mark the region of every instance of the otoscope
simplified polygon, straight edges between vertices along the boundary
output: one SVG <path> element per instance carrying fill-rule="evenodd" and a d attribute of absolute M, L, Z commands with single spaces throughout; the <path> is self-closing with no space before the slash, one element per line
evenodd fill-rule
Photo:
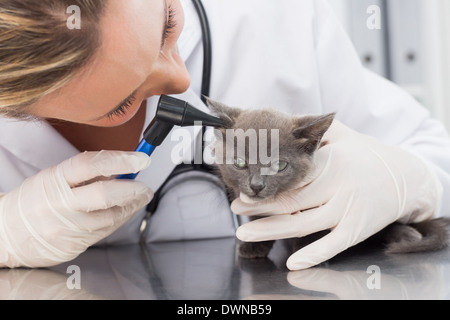
<path fill-rule="evenodd" d="M 176 98 L 164 95 L 161 95 L 158 105 L 155 117 L 144 132 L 142 140 L 135 151 L 138 152 L 143 152 L 150 156 L 156 148 L 164 141 L 175 125 L 182 127 L 189 126 L 194 126 L 197 122 L 201 122 L 202 126 L 206 126 L 219 127 L 224 125 L 223 121 L 220 119 L 198 110 L 187 102 Z M 119 176 L 118 179 L 135 179 L 138 173 L 128 174 Z"/>

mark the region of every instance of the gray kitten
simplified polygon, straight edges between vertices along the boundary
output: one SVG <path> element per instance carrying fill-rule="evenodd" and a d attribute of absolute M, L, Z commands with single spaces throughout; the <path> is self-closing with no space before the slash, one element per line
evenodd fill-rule
<path fill-rule="evenodd" d="M 313 163 L 313 155 L 316 150 L 327 143 L 321 139 L 333 122 L 335 114 L 330 114 L 318 116 L 292 116 L 276 110 L 243 110 L 236 108 L 231 108 L 223 104 L 209 99 L 208 104 L 211 110 L 224 121 L 225 126 L 216 132 L 216 158 L 219 175 L 228 189 L 231 201 L 242 195 L 256 201 L 276 197 L 302 182 L 311 171 Z M 372 238 L 385 244 L 387 253 L 403 253 L 427 251 L 440 249 L 447 246 L 448 238 L 447 228 L 450 223 L 450 219 L 440 218 L 416 224 L 405 225 L 398 223 L 393 223 Z M 240 256 L 246 258 L 258 258 L 267 256 L 273 245 L 274 241 L 263 242 L 241 242 L 239 249 Z M 297 240 L 296 249 L 309 243 L 324 235 L 327 231 Z M 273 132 L 279 139 L 273 145 L 272 140 Z"/>

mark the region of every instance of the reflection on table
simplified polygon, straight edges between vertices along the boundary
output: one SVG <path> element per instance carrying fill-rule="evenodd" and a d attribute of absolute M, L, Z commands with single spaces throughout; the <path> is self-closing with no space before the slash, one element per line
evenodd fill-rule
<path fill-rule="evenodd" d="M 267 259 L 249 260 L 238 258 L 236 254 L 236 242 L 233 238 L 111 247 L 91 248 L 74 260 L 49 269 L 0 269 L 0 299 L 149 299 L 210 300 L 247 299 L 450 299 L 450 278 L 445 274 L 450 274 L 450 249 L 421 254 L 397 255 L 385 255 L 380 248 L 363 245 L 350 249 L 322 265 L 307 270 L 291 272 L 285 267 L 285 262 L 290 253 L 289 241 L 278 241 Z M 79 289 L 72 289 L 74 281 L 79 281 Z M 71 266 L 76 266 L 79 274 L 75 274 Z"/>

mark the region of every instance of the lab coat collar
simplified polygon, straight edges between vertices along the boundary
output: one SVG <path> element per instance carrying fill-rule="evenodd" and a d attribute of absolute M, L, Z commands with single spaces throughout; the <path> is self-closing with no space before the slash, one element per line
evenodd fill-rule
<path fill-rule="evenodd" d="M 65 139 L 50 125 L 44 121 L 22 121 L 0 118 L 0 145 L 2 146 L 20 160 L 40 170 L 57 164 L 79 153 L 77 149 Z"/>
<path fill-rule="evenodd" d="M 177 42 L 180 56 L 184 60 L 182 61 L 187 61 L 202 38 L 202 34 L 200 26 L 200 22 L 194 6 L 191 0 L 181 0 L 185 18 L 185 22 L 183 30 Z"/>

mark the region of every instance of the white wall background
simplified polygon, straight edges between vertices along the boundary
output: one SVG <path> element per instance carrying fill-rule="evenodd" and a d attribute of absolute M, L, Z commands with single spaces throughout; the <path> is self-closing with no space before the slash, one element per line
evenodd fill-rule
<path fill-rule="evenodd" d="M 450 132 L 450 0 L 328 0 L 337 13 L 354 44 L 364 64 L 373 70 L 397 83 L 413 95 L 428 108 L 434 117 L 442 121 Z M 370 30 L 367 26 L 367 21 L 372 14 L 366 11 L 372 5 L 380 6 L 382 12 L 381 29 Z"/>

